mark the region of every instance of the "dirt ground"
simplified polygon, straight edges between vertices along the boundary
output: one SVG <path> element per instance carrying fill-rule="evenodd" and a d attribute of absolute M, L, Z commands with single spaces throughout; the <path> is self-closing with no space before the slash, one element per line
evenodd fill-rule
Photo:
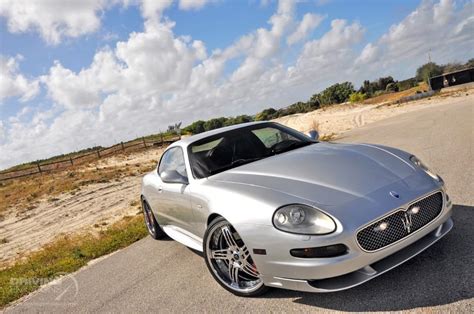
<path fill-rule="evenodd" d="M 0 221 L 0 265 L 6 265 L 30 252 L 38 249 L 60 235 L 89 231 L 98 231 L 119 220 L 126 216 L 134 215 L 140 212 L 139 196 L 140 192 L 141 174 L 113 179 L 103 183 L 95 183 L 82 186 L 79 190 L 69 191 L 53 197 L 45 196 L 34 202 L 34 206 L 26 210 L 22 204 L 13 205 Z M 96 163 L 75 169 L 79 172 L 86 172 L 110 166 L 126 167 L 133 165 L 145 163 L 149 165 L 148 170 L 151 171 L 162 153 L 162 149 L 158 148 L 145 150 L 127 155 L 120 155 L 101 160 Z"/>
<path fill-rule="evenodd" d="M 449 104 L 450 100 L 454 97 L 467 97 L 471 98 L 474 94 L 474 87 L 467 90 L 460 90 L 449 92 L 429 98 L 393 105 L 387 105 L 373 104 L 369 105 L 359 104 L 346 104 L 336 105 L 303 114 L 296 114 L 279 118 L 273 121 L 278 122 L 303 132 L 307 132 L 313 129 L 317 129 L 321 136 L 327 136 L 332 134 L 338 136 L 345 132 L 358 127 L 404 113 L 420 110 L 428 106 L 432 106 Z"/>
<path fill-rule="evenodd" d="M 93 164 L 83 166 L 75 171 L 89 172 L 99 168 L 113 167 L 117 168 L 142 165 L 140 172 L 135 172 L 129 176 L 120 176 L 102 183 L 93 183 L 82 186 L 79 190 L 65 192 L 53 197 L 45 196 L 37 200 L 30 210 L 25 210 L 24 204 L 9 204 L 9 210 L 0 216 L 0 265 L 6 265 L 30 252 L 38 249 L 60 235 L 94 230 L 98 231 L 127 215 L 135 215 L 140 212 L 139 196 L 140 192 L 141 174 L 153 169 L 163 150 L 159 148 L 153 148 L 147 150 L 103 159 Z M 373 122 L 404 113 L 422 109 L 428 106 L 437 106 L 448 105 L 453 97 L 467 97 L 474 101 L 474 89 L 449 94 L 399 105 L 384 106 L 376 105 L 340 105 L 318 110 L 304 114 L 297 114 L 277 119 L 276 121 L 304 132 L 308 131 L 317 127 L 322 135 L 328 135 L 333 134 L 340 135 L 344 132 Z"/>

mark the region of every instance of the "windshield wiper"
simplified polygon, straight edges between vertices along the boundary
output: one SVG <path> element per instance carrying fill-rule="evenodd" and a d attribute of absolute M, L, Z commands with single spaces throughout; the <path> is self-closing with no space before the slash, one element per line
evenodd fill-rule
<path fill-rule="evenodd" d="M 316 143 L 314 142 L 299 141 L 295 141 L 293 142 L 292 142 L 286 146 L 278 150 L 276 150 L 272 151 L 276 154 L 279 154 L 288 151 L 298 148 L 306 146 L 312 144 Z"/>
<path fill-rule="evenodd" d="M 230 166 L 237 166 L 252 162 L 261 159 L 265 157 L 254 157 L 256 158 L 252 158 L 238 159 L 231 162 Z"/>
<path fill-rule="evenodd" d="M 210 171 L 208 172 L 212 175 L 229 169 L 236 167 L 255 161 L 259 160 L 268 156 L 262 156 L 264 157 L 247 158 L 243 158 L 232 161 L 231 163 L 223 167 L 218 168 Z"/>

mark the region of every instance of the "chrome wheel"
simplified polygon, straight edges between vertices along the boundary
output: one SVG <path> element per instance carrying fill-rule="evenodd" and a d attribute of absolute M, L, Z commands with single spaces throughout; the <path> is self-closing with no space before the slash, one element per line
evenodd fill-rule
<path fill-rule="evenodd" d="M 212 224 L 206 235 L 206 247 L 205 249 L 207 264 L 214 276 L 224 287 L 231 291 L 240 295 L 250 295 L 263 288 L 265 288 L 262 280 L 248 249 L 239 235 L 231 225 L 222 218 L 216 223 Z"/>
<path fill-rule="evenodd" d="M 149 205 L 145 202 L 143 202 L 143 207 L 145 222 L 148 230 L 150 234 L 154 235 L 155 233 L 154 218 Z"/>
<path fill-rule="evenodd" d="M 161 228 L 156 220 L 154 215 L 150 206 L 147 202 L 146 200 L 142 199 L 142 205 L 145 223 L 148 231 L 151 236 L 155 239 L 159 239 L 164 238 L 165 234 Z"/>

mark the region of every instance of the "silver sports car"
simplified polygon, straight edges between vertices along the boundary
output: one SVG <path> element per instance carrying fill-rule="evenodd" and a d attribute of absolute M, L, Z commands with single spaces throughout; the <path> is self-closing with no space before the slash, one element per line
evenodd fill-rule
<path fill-rule="evenodd" d="M 271 287 L 313 292 L 331 292 L 350 288 L 376 277 L 406 261 L 426 249 L 445 235 L 454 226 L 450 217 L 452 205 L 445 188 L 443 180 L 416 157 L 401 150 L 378 145 L 318 142 L 318 132 L 312 131 L 308 136 L 276 123 L 260 122 L 227 127 L 203 133 L 180 140 L 167 148 L 156 169 L 144 177 L 141 195 L 146 225 L 152 237 L 158 239 L 166 235 L 195 250 L 203 252 L 208 269 L 217 282 L 226 289 L 239 296 L 257 296 Z"/>

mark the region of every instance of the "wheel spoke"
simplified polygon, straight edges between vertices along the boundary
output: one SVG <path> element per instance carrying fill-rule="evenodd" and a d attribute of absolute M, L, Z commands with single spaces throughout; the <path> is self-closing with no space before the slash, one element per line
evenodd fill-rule
<path fill-rule="evenodd" d="M 244 263 L 243 268 L 242 266 L 242 271 L 249 275 L 253 276 L 258 278 L 260 276 L 257 270 L 251 265 L 247 263 Z"/>
<path fill-rule="evenodd" d="M 144 209 L 145 221 L 148 228 L 151 232 L 154 232 L 154 228 L 152 215 L 151 210 L 147 204 L 146 203 L 143 205 Z"/>
<path fill-rule="evenodd" d="M 244 293 L 251 293 L 263 287 L 263 280 L 252 259 L 249 248 L 245 245 L 244 241 L 233 227 L 227 221 L 222 221 L 213 225 L 207 234 L 205 241 L 206 257 L 208 265 L 217 277 L 216 279 L 222 283 L 232 291 Z"/>
<path fill-rule="evenodd" d="M 215 250 L 211 251 L 211 256 L 213 259 L 220 260 L 227 260 L 228 258 L 228 250 L 226 249 L 222 249 L 224 250 Z"/>
<path fill-rule="evenodd" d="M 234 266 L 233 262 L 229 263 L 229 278 L 230 278 L 232 283 L 237 285 L 238 287 L 239 283 L 239 278 L 238 276 L 239 268 Z"/>
<path fill-rule="evenodd" d="M 248 250 L 246 246 L 247 245 L 243 245 L 240 249 L 240 250 L 242 253 L 242 257 L 246 260 L 250 255 Z"/>
<path fill-rule="evenodd" d="M 222 234 L 223 236 L 229 247 L 235 248 L 233 247 L 238 247 L 230 229 L 229 226 L 224 226 L 221 228 Z"/>

